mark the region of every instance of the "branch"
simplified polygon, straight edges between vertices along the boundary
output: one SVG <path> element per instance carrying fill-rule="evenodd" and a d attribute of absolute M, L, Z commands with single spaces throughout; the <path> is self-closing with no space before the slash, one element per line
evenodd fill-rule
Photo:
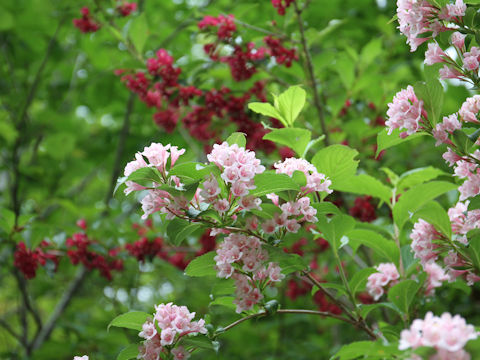
<path fill-rule="evenodd" d="M 15 338 L 21 343 L 23 343 L 23 340 L 21 336 L 14 331 L 6 321 L 0 318 L 0 326 L 2 326 L 11 336 Z"/>
<path fill-rule="evenodd" d="M 342 317 L 342 316 L 327 312 L 311 310 L 301 309 L 280 309 L 276 311 L 276 313 L 285 314 L 303 314 L 321 316 L 325 317 L 329 317 L 349 323 L 356 326 L 357 325 L 355 321 Z M 249 315 L 240 319 L 239 319 L 234 322 L 223 328 L 223 332 L 227 331 L 243 322 L 251 319 L 268 315 L 268 313 L 264 311 L 258 313 Z"/>
<path fill-rule="evenodd" d="M 300 34 L 301 38 L 301 42 L 304 54 L 307 70 L 313 93 L 314 99 L 314 104 L 318 114 L 322 131 L 325 136 L 324 140 L 324 144 L 328 146 L 330 142 L 325 120 L 324 109 L 319 95 L 313 67 L 311 55 L 307 45 L 303 21 L 301 14 L 304 9 L 300 9 L 296 1 L 293 2 L 296 11 Z"/>
<path fill-rule="evenodd" d="M 86 277 L 87 271 L 85 267 L 81 266 L 78 270 L 75 277 L 69 286 L 60 299 L 45 325 L 34 339 L 32 342 L 31 349 L 34 350 L 39 348 L 50 336 L 59 318 L 65 310 L 69 304 L 75 294 L 82 284 Z"/>

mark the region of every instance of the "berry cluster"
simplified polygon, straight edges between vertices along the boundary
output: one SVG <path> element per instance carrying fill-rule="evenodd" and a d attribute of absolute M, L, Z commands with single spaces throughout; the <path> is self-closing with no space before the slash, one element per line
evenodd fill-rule
<path fill-rule="evenodd" d="M 87 7 L 83 7 L 81 10 L 81 15 L 83 16 L 79 19 L 73 19 L 73 25 L 79 29 L 82 33 L 86 33 L 95 32 L 99 30 L 101 25 L 97 23 L 92 17 L 90 13 L 90 11 Z"/>
<path fill-rule="evenodd" d="M 14 254 L 14 266 L 20 270 L 24 275 L 28 279 L 33 279 L 36 275 L 36 271 L 39 265 L 45 266 L 48 261 L 54 262 L 55 268 L 58 266 L 59 258 L 55 251 L 51 249 L 47 249 L 51 244 L 44 240 L 40 244 L 35 250 L 31 250 L 27 248 L 24 242 L 20 242 L 17 244 L 17 248 Z"/>

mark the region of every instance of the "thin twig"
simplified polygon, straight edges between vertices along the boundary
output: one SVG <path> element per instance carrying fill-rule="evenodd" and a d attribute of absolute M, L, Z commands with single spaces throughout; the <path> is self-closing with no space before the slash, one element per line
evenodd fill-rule
<path fill-rule="evenodd" d="M 325 136 L 324 143 L 327 147 L 330 144 L 328 131 L 326 125 L 323 105 L 319 96 L 318 91 L 317 83 L 315 77 L 311 55 L 306 41 L 306 37 L 304 28 L 303 21 L 301 14 L 304 9 L 300 9 L 296 1 L 293 2 L 297 16 L 300 33 L 302 46 L 307 69 L 308 76 L 310 81 L 314 98 L 314 104 L 318 114 L 322 131 Z"/>
<path fill-rule="evenodd" d="M 357 325 L 353 320 L 342 317 L 342 316 L 327 312 L 311 310 L 301 309 L 280 309 L 276 311 L 276 313 L 285 314 L 289 313 L 294 314 L 303 314 L 321 316 L 325 317 L 329 317 L 349 323 L 353 325 Z M 237 320 L 222 329 L 224 332 L 227 331 L 243 322 L 251 319 L 268 315 L 268 313 L 264 311 L 258 313 L 252 314 Z"/>
<path fill-rule="evenodd" d="M 21 343 L 23 342 L 21 335 L 17 334 L 10 326 L 6 321 L 0 318 L 0 326 L 2 326 L 11 336 L 15 338 Z"/>

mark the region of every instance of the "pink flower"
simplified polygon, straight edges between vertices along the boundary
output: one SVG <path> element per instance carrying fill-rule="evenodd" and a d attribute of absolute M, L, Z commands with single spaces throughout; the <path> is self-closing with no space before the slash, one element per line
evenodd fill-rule
<path fill-rule="evenodd" d="M 463 66 L 466 70 L 470 71 L 474 71 L 478 69 L 479 65 L 479 60 L 478 62 L 477 56 L 472 56 L 468 54 L 470 53 L 465 53 L 464 56 L 463 62 Z"/>
<path fill-rule="evenodd" d="M 455 69 L 453 69 L 449 66 L 447 65 L 443 65 L 445 66 L 441 69 L 439 71 L 440 78 L 444 80 L 447 79 L 458 79 L 462 77 L 464 75 L 463 74 Z"/>
<path fill-rule="evenodd" d="M 455 4 L 447 4 L 445 8 L 442 11 L 440 15 L 441 20 L 442 19 L 449 20 L 455 20 L 455 18 L 465 16 L 466 6 L 463 2 L 463 0 L 456 0 Z"/>
<path fill-rule="evenodd" d="M 152 322 L 154 321 L 146 321 L 142 326 L 142 330 L 139 334 L 139 336 L 143 338 L 148 340 L 153 338 L 156 334 L 157 336 L 157 331 L 154 323 Z"/>
<path fill-rule="evenodd" d="M 425 54 L 425 64 L 430 65 L 434 65 L 432 64 L 439 63 L 444 62 L 444 61 L 443 57 L 447 56 L 436 42 L 434 42 L 428 44 L 428 49 Z"/>
<path fill-rule="evenodd" d="M 72 360 L 89 360 L 89 356 L 85 355 L 83 356 L 74 356 L 74 359 Z"/>
<path fill-rule="evenodd" d="M 409 85 L 407 88 L 402 90 L 395 95 L 392 102 L 388 104 L 387 119 L 386 124 L 389 128 L 388 133 L 390 135 L 394 129 L 398 128 L 407 130 L 407 135 L 410 135 L 418 131 L 420 126 L 419 123 L 422 117 L 424 111 L 423 106 L 423 102 L 416 97 L 413 87 Z"/>
<path fill-rule="evenodd" d="M 462 126 L 458 119 L 456 113 L 451 115 L 443 118 L 443 122 L 436 125 L 436 127 L 433 131 L 433 136 L 437 141 L 435 145 L 437 146 L 443 143 L 451 144 L 451 142 L 448 137 L 448 135 L 453 133 L 456 129 L 461 129 Z"/>
<path fill-rule="evenodd" d="M 174 360 L 185 360 L 189 358 L 190 357 L 190 353 L 181 346 L 179 346 L 176 348 L 171 350 L 171 352 L 174 356 Z"/>
<path fill-rule="evenodd" d="M 396 283 L 399 278 L 399 274 L 398 271 L 393 263 L 380 263 L 376 268 L 378 272 L 372 274 L 368 277 L 367 282 L 367 291 L 374 299 L 376 302 L 384 293 L 384 289 L 387 285 L 392 286 Z"/>
<path fill-rule="evenodd" d="M 454 32 L 451 37 L 451 43 L 461 51 L 464 51 L 465 47 L 464 48 L 465 39 L 466 35 L 462 34 L 459 32 Z"/>
<path fill-rule="evenodd" d="M 439 247 L 431 241 L 441 238 L 441 234 L 437 232 L 433 225 L 428 223 L 422 219 L 419 219 L 414 225 L 414 227 L 410 237 L 412 240 L 411 247 L 414 253 L 414 257 L 420 260 L 421 264 L 424 265 L 431 261 L 435 261 L 438 257 L 438 254 L 434 251 Z"/>
<path fill-rule="evenodd" d="M 224 214 L 229 209 L 230 205 L 227 199 L 221 199 L 217 201 L 214 204 L 213 208 L 218 212 L 221 214 Z"/>
<path fill-rule="evenodd" d="M 433 296 L 435 292 L 435 288 L 442 286 L 442 282 L 448 280 L 449 278 L 445 272 L 439 265 L 434 262 L 424 264 L 424 271 L 429 275 L 426 282 L 426 286 L 425 295 L 428 296 Z"/>
<path fill-rule="evenodd" d="M 421 346 L 426 346 L 435 348 L 440 354 L 455 353 L 461 351 L 468 341 L 476 339 L 478 335 L 473 326 L 466 324 L 466 321 L 458 315 L 452 316 L 448 313 L 443 313 L 440 317 L 434 316 L 431 312 L 427 312 L 424 320 L 418 319 L 414 320 L 410 329 L 401 331 L 399 350 L 404 350 L 410 348 L 416 349 Z M 437 357 L 437 359 L 451 359 L 454 357 Z"/>
<path fill-rule="evenodd" d="M 462 105 L 459 111 L 459 115 L 462 121 L 466 122 L 470 122 L 479 123 L 476 116 L 480 109 L 480 95 L 474 95 L 473 97 L 467 98 L 465 102 Z"/>

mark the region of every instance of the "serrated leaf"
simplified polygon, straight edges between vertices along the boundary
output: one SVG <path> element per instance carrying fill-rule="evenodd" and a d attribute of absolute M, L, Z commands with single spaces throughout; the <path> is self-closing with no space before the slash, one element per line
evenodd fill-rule
<path fill-rule="evenodd" d="M 389 261 L 395 263 L 398 267 L 400 255 L 398 248 L 394 242 L 385 238 L 376 232 L 371 230 L 361 229 L 355 229 L 345 234 L 350 239 L 349 244 L 355 251 L 359 245 L 363 245 L 372 249 L 375 254 Z"/>
<path fill-rule="evenodd" d="M 401 175 L 397 184 L 397 193 L 401 192 L 406 189 L 414 186 L 434 179 L 442 175 L 446 175 L 446 173 L 439 169 L 429 166 L 430 167 L 419 168 L 411 170 L 406 172 Z"/>
<path fill-rule="evenodd" d="M 355 224 L 355 220 L 351 216 L 345 215 L 337 215 L 331 219 L 327 219 L 326 217 L 320 217 L 317 226 L 331 246 L 337 249 L 340 247 L 340 239 L 354 228 Z"/>
<path fill-rule="evenodd" d="M 274 118 L 280 121 L 284 126 L 288 127 L 288 123 L 282 115 L 275 107 L 268 103 L 264 102 L 253 102 L 248 104 L 248 108 L 254 112 L 257 113 L 261 114 L 265 116 Z"/>
<path fill-rule="evenodd" d="M 410 141 L 428 134 L 421 132 L 410 135 L 405 138 L 400 138 L 399 135 L 402 131 L 398 129 L 393 130 L 393 131 L 389 136 L 387 130 L 388 129 L 383 129 L 378 133 L 377 138 L 377 149 L 376 156 L 378 156 L 381 151 L 402 143 Z"/>
<path fill-rule="evenodd" d="M 138 52 L 142 52 L 149 35 L 149 29 L 146 14 L 142 14 L 134 18 L 130 26 L 129 31 L 129 36 L 133 44 Z"/>
<path fill-rule="evenodd" d="M 188 265 L 185 270 L 185 274 L 192 277 L 216 276 L 215 263 L 214 258 L 216 255 L 216 251 L 211 251 L 192 260 Z"/>
<path fill-rule="evenodd" d="M 140 331 L 142 330 L 142 326 L 148 318 L 152 318 L 152 315 L 144 312 L 138 311 L 132 311 L 127 313 L 119 315 L 111 321 L 107 328 L 108 331 L 111 326 L 118 327 L 132 329 Z"/>
<path fill-rule="evenodd" d="M 258 197 L 270 193 L 277 193 L 283 191 L 289 190 L 300 191 L 300 188 L 297 184 L 292 178 L 285 174 L 277 174 L 270 171 L 255 175 L 254 181 L 256 188 L 250 191 L 250 195 L 253 195 Z"/>
<path fill-rule="evenodd" d="M 290 128 L 297 118 L 301 111 L 305 103 L 306 97 L 306 91 L 299 86 L 291 86 L 284 92 L 278 96 L 278 110 L 283 116 Z"/>
<path fill-rule="evenodd" d="M 308 267 L 308 263 L 301 257 L 297 254 L 287 253 L 283 251 L 283 249 L 269 245 L 262 246 L 268 251 L 269 257 L 269 261 L 278 263 L 281 268 L 281 272 L 284 274 L 288 274 L 296 271 L 300 271 L 305 269 Z"/>
<path fill-rule="evenodd" d="M 342 213 L 341 212 L 333 203 L 329 202 L 324 202 L 320 203 L 314 203 L 310 205 L 317 210 L 317 216 L 319 215 L 330 214 L 339 215 Z"/>
<path fill-rule="evenodd" d="M 297 128 L 283 128 L 279 129 L 275 129 L 268 133 L 262 138 L 265 140 L 269 140 L 289 147 L 295 151 L 299 157 L 303 156 L 311 138 L 311 133 L 309 130 Z"/>
<path fill-rule="evenodd" d="M 458 188 L 455 184 L 443 181 L 434 181 L 417 185 L 404 193 L 395 205 L 393 211 L 393 217 L 394 221 L 401 231 L 410 214 L 416 211 L 428 202 L 447 192 Z"/>
<path fill-rule="evenodd" d="M 246 147 L 246 136 L 244 133 L 238 132 L 233 132 L 226 140 L 226 141 L 230 146 L 234 144 L 237 144 L 239 147 L 244 148 Z"/>
<path fill-rule="evenodd" d="M 357 194 L 364 195 L 369 195 L 378 198 L 387 203 L 389 203 L 392 195 L 392 189 L 382 183 L 377 179 L 367 174 L 362 174 L 351 177 L 348 181 L 343 181 L 336 184 L 332 181 L 331 188 L 335 190 Z"/>
<path fill-rule="evenodd" d="M 125 360 L 136 359 L 139 353 L 139 344 L 130 344 L 130 345 L 120 351 L 120 352 L 117 356 L 116 360 Z"/>
<path fill-rule="evenodd" d="M 409 307 L 416 295 L 421 286 L 421 284 L 413 280 L 408 279 L 400 282 L 392 287 L 388 292 L 388 299 L 399 309 L 404 313 L 408 313 Z"/>
<path fill-rule="evenodd" d="M 359 161 L 354 159 L 358 155 L 358 151 L 347 146 L 338 144 L 335 144 L 327 147 L 319 151 L 312 159 L 311 163 L 316 167 L 317 171 L 324 174 L 329 177 L 333 184 L 339 184 L 348 182 L 351 177 L 355 176 Z"/>
<path fill-rule="evenodd" d="M 374 273 L 378 271 L 377 270 L 373 268 L 365 268 L 356 272 L 352 277 L 349 282 L 349 287 L 354 295 L 358 292 L 364 290 L 369 276 Z"/>

